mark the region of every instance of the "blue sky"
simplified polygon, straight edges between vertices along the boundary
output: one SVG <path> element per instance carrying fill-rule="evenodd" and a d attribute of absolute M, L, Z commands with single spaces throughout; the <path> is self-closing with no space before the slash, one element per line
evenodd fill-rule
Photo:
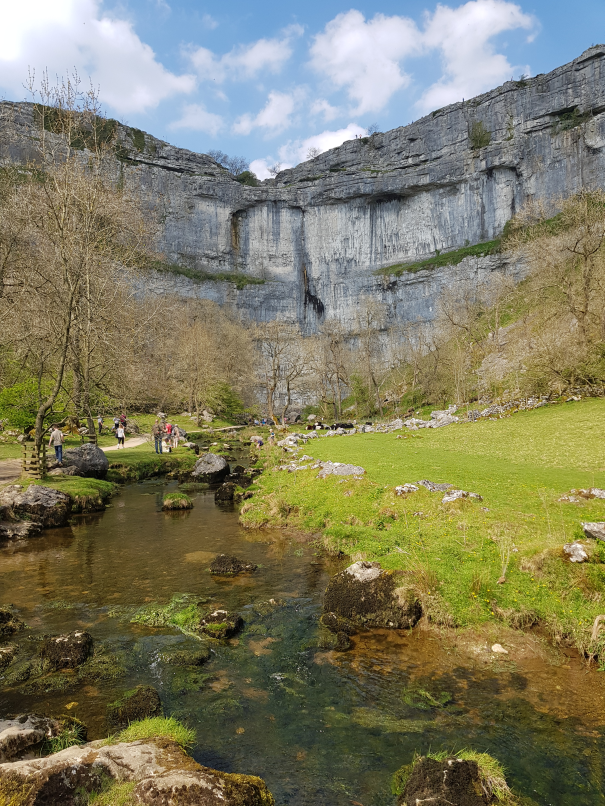
<path fill-rule="evenodd" d="M 592 44 L 605 41 L 605 0 L 531 0 L 514 3 L 507 0 L 372 2 L 342 2 L 338 0 L 292 4 L 232 0 L 228 3 L 193 0 L 20 0 L 0 0 L 0 97 L 19 101 L 27 97 L 23 87 L 29 68 L 61 75 L 74 68 L 98 85 L 107 114 L 176 144 L 200 152 L 216 149 L 247 158 L 261 178 L 275 162 L 285 167 L 306 159 L 311 149 L 325 150 L 359 134 L 375 122 L 381 132 L 410 122 L 437 107 L 478 94 L 518 75 L 545 73 L 574 58 Z"/>

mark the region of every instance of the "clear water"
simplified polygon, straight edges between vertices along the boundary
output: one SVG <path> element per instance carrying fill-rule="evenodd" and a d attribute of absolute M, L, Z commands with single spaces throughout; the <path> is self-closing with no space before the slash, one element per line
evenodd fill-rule
<path fill-rule="evenodd" d="M 195 494 L 192 512 L 171 514 L 160 511 L 163 491 L 176 485 L 150 481 L 126 486 L 105 513 L 80 518 L 69 528 L 52 530 L 19 546 L 0 548 L 0 603 L 13 603 L 31 629 L 18 640 L 30 648 L 38 635 L 88 628 L 98 644 L 121 656 L 128 672 L 116 682 L 72 686 L 67 692 L 27 695 L 17 688 L 0 690 L 0 715 L 28 711 L 74 714 L 88 725 L 91 739 L 105 734 L 104 706 L 137 683 L 148 683 L 159 689 L 165 709 L 198 730 L 194 758 L 209 767 L 263 776 L 280 805 L 383 806 L 397 802 L 390 790 L 390 776 L 418 750 L 470 747 L 491 752 L 507 766 L 510 783 L 538 804 L 589 806 L 605 803 L 605 674 L 586 670 L 577 658 L 526 658 L 522 664 L 507 659 L 490 664 L 476 661 L 430 632 L 379 631 L 356 637 L 353 650 L 340 654 L 319 649 L 318 617 L 328 577 L 343 567 L 321 556 L 302 535 L 241 530 L 234 510 L 215 506 L 212 491 Z M 193 594 L 242 613 L 246 625 L 240 636 L 224 643 L 212 642 L 213 658 L 195 674 L 162 664 L 158 656 L 168 645 L 193 646 L 197 641 L 170 628 L 153 629 L 130 623 L 131 609 L 153 601 L 167 603 L 176 592 Z M 259 565 L 257 573 L 228 580 L 212 578 L 207 569 L 212 558 L 223 551 Z M 446 707 L 422 709 L 418 688 L 452 696 Z"/>

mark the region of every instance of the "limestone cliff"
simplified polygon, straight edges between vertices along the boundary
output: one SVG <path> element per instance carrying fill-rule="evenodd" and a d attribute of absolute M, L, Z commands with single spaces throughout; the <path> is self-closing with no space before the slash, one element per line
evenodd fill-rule
<path fill-rule="evenodd" d="M 200 282 L 177 274 L 155 273 L 149 280 L 231 305 L 251 319 L 268 320 L 277 317 L 298 322 L 307 333 L 313 331 L 324 318 L 340 318 L 353 333 L 359 301 L 368 295 L 386 303 L 390 320 L 427 321 L 433 317 L 441 289 L 462 279 L 475 279 L 503 266 L 502 256 L 472 257 L 443 268 L 388 275 L 389 267 L 496 238 L 515 211 L 529 199 L 549 199 L 569 195 L 584 186 L 605 185 L 605 46 L 594 46 L 567 65 L 535 78 L 513 81 L 483 95 L 440 109 L 408 126 L 348 142 L 254 187 L 242 186 L 209 157 L 171 146 L 139 131 L 119 125 L 116 171 L 161 211 L 163 224 L 160 247 L 167 261 L 199 274 Z M 10 143 L 4 138 L 2 157 L 21 160 L 25 150 L 25 133 L 33 120 L 31 104 L 2 104 L 2 118 L 16 135 Z M 238 283 L 216 280 L 217 274 L 234 276 Z"/>

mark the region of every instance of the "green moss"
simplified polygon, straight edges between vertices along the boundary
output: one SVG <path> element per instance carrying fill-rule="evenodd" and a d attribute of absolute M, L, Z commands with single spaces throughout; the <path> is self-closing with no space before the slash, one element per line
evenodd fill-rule
<path fill-rule="evenodd" d="M 553 134 L 557 134 L 561 132 L 568 131 L 580 126 L 590 119 L 592 115 L 591 111 L 581 113 L 578 107 L 558 113 L 552 125 Z"/>
<path fill-rule="evenodd" d="M 452 696 L 447 692 L 442 691 L 436 692 L 431 692 L 420 686 L 409 687 L 402 692 L 402 699 L 404 703 L 412 707 L 422 710 L 430 710 L 433 708 L 442 708 L 452 700 Z"/>
<path fill-rule="evenodd" d="M 500 239 L 495 240 L 461 248 L 443 253 L 440 252 L 433 257 L 416 262 L 396 264 L 379 269 L 373 273 L 377 275 L 394 276 L 398 277 L 405 273 L 416 273 L 423 270 L 429 270 L 450 265 L 457 265 L 464 259 L 468 257 L 482 257 L 499 252 L 500 248 Z"/>
<path fill-rule="evenodd" d="M 234 283 L 238 290 L 242 290 L 247 285 L 256 285 L 265 283 L 264 279 L 235 272 L 223 272 L 213 273 L 202 270 L 192 269 L 186 266 L 174 263 L 169 263 L 162 261 L 154 261 L 149 264 L 149 268 L 160 272 L 183 276 L 196 282 L 225 282 Z"/>
<path fill-rule="evenodd" d="M 29 806 L 31 796 L 35 790 L 35 784 L 31 783 L 20 776 L 8 773 L 3 773 L 0 778 L 0 806 Z"/>
<path fill-rule="evenodd" d="M 154 602 L 141 608 L 132 616 L 131 622 L 142 624 L 152 627 L 174 626 L 186 634 L 198 636 L 194 630 L 200 619 L 199 606 L 207 601 L 191 594 L 175 594 L 167 605 L 160 605 Z"/>
<path fill-rule="evenodd" d="M 171 739 L 184 749 L 193 746 L 196 740 L 196 732 L 172 717 L 153 717 L 133 722 L 124 730 L 107 740 L 105 744 L 112 744 L 157 738 L 164 738 Z"/>
<path fill-rule="evenodd" d="M 473 121 L 470 128 L 469 139 L 473 150 L 479 150 L 489 145 L 491 140 L 491 134 L 482 121 Z"/>
<path fill-rule="evenodd" d="M 132 798 L 132 792 L 136 786 L 136 782 L 131 782 L 117 781 L 113 779 L 108 779 L 100 792 L 92 792 L 87 795 L 86 806 L 130 806 L 135 803 Z"/>
<path fill-rule="evenodd" d="M 163 510 L 185 510 L 193 508 L 193 501 L 185 494 L 181 492 L 173 492 L 165 495 L 163 499 Z"/>
<path fill-rule="evenodd" d="M 145 719 L 162 717 L 162 706 L 158 693 L 153 687 L 142 685 L 125 692 L 120 698 L 107 706 L 106 718 L 109 725 L 115 728 L 122 728 L 132 722 Z"/>
<path fill-rule="evenodd" d="M 136 128 L 128 128 L 128 134 L 138 152 L 141 153 L 145 151 L 145 134 L 143 131 Z"/>
<path fill-rule="evenodd" d="M 81 682 L 92 683 L 103 681 L 117 680 L 125 674 L 126 670 L 122 662 L 121 658 L 108 652 L 102 648 L 97 648 L 94 652 L 93 656 L 86 661 L 78 670 L 78 678 Z"/>

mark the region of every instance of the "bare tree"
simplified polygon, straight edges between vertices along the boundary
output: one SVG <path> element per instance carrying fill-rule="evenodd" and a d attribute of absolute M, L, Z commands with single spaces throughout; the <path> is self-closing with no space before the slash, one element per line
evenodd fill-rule
<path fill-rule="evenodd" d="M 311 160 L 319 156 L 322 152 L 320 148 L 316 147 L 310 147 L 307 151 L 306 156 L 306 160 Z"/>
<path fill-rule="evenodd" d="M 242 156 L 231 156 L 219 150 L 211 150 L 206 153 L 223 167 L 227 169 L 233 176 L 237 176 L 244 172 L 249 170 L 249 161 Z"/>
<path fill-rule="evenodd" d="M 280 162 L 276 162 L 274 165 L 269 167 L 268 170 L 271 175 L 271 176 L 276 177 L 281 171 L 282 170 Z"/>
<path fill-rule="evenodd" d="M 257 326 L 254 335 L 258 353 L 258 380 L 265 393 L 268 415 L 277 426 L 279 422 L 277 415 L 281 412 L 280 417 L 282 423 L 284 422 L 294 394 L 300 386 L 307 371 L 307 363 L 303 341 L 300 333 L 296 327 L 277 320 Z"/>

